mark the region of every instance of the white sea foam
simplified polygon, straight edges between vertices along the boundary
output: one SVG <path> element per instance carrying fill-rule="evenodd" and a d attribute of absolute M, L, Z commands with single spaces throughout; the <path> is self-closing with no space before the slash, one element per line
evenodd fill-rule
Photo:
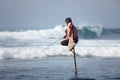
<path fill-rule="evenodd" d="M 62 55 L 65 56 L 71 56 L 72 54 L 73 53 L 69 53 L 68 48 L 66 47 L 61 46 L 60 44 L 56 44 L 49 47 L 50 48 L 45 49 L 47 46 L 48 45 L 55 41 L 58 41 L 57 39 L 62 37 L 65 34 L 64 29 L 65 31 L 65 27 L 61 25 L 57 25 L 57 26 L 51 29 L 41 30 L 33 30 L 17 32 L 10 32 L 8 31 L 0 32 L 0 59 L 10 58 L 21 59 L 36 58 L 36 57 L 40 58 L 50 56 Z M 79 42 L 76 47 L 76 52 L 79 56 L 86 57 L 94 57 L 92 56 L 101 57 L 120 57 L 120 40 L 97 40 L 93 39 L 95 40 L 79 40 Z M 98 37 L 99 36 L 100 36 L 102 32 L 102 27 L 88 27 L 86 28 L 96 33 Z M 116 30 L 115 32 L 119 34 L 119 30 Z M 114 31 L 114 30 L 112 31 L 113 33 Z M 59 43 L 61 42 L 57 42 Z M 82 31 L 82 28 L 81 29 Z"/>
<path fill-rule="evenodd" d="M 57 39 L 63 37 L 63 36 L 65 33 L 65 29 L 66 27 L 62 25 L 56 25 L 55 27 L 48 29 L 33 30 L 21 31 L 4 31 L 0 32 L 0 41 L 3 40 L 3 41 L 6 40 L 33 40 L 37 39 L 39 40 L 44 39 L 48 39 L 52 38 Z M 77 27 L 78 32 L 79 34 L 79 38 L 88 39 L 93 39 L 97 38 L 102 39 L 109 39 L 107 38 L 112 39 L 120 39 L 119 34 L 120 36 L 120 29 L 106 29 L 101 26 L 87 26 L 83 25 L 82 27 L 80 26 Z"/>
<path fill-rule="evenodd" d="M 36 39 L 44 39 L 55 38 L 59 38 L 63 37 L 64 33 L 65 34 L 64 30 L 65 32 L 65 27 L 62 25 L 56 25 L 54 28 L 48 29 L 35 30 L 21 31 L 13 31 L 15 32 L 8 31 L 4 31 L 0 32 L 0 41 L 1 39 L 4 40 L 30 40 L 33 39 L 31 40 Z M 96 33 L 97 36 L 100 36 L 102 32 L 102 27 L 100 26 L 82 26 L 85 27 L 89 30 Z M 81 30 L 83 29 L 77 28 Z"/>
<path fill-rule="evenodd" d="M 0 59 L 11 58 L 21 59 L 36 58 L 36 57 L 39 58 L 50 56 L 61 56 L 59 55 L 66 56 L 71 56 L 72 54 L 72 53 L 68 51 L 68 48 L 60 45 L 61 44 L 57 44 L 55 45 L 54 45 L 50 47 L 45 50 L 44 50 L 47 46 L 31 47 L 13 47 L 9 48 L 5 47 L 6 48 L 0 48 Z M 96 40 L 98 41 L 94 40 L 80 40 L 78 44 L 76 46 L 76 54 L 82 57 L 120 57 L 120 42 L 118 39 L 117 41 L 111 40 Z"/>
<path fill-rule="evenodd" d="M 44 39 L 49 38 L 59 38 L 63 36 L 64 34 L 65 27 L 62 26 L 62 25 L 59 25 L 55 26 L 55 27 L 51 29 L 39 30 L 32 30 L 17 32 L 12 32 L 8 31 L 0 32 L 0 35 L 1 39 L 5 39 L 3 40 L 10 39 L 15 39 L 19 40 L 23 39 L 27 40 L 25 39 L 29 40 L 27 39 L 41 39 L 46 38 Z"/>

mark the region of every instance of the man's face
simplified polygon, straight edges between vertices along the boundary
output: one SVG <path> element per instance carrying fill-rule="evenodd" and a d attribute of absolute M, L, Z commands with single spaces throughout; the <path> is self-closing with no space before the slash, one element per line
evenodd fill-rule
<path fill-rule="evenodd" d="M 67 20 L 66 22 L 67 26 L 69 22 Z"/>

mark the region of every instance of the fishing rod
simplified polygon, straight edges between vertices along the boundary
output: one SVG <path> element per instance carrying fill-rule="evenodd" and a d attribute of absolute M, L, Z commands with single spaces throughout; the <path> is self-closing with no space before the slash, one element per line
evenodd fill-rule
<path fill-rule="evenodd" d="M 53 42 L 50 44 L 40 52 L 43 52 L 50 47 L 62 39 L 61 37 L 60 39 L 59 39 L 54 42 Z"/>

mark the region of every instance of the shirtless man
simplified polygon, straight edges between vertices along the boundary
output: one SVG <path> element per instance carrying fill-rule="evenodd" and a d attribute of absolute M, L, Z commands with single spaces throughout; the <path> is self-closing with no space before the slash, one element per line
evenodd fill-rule
<path fill-rule="evenodd" d="M 72 37 L 74 43 L 77 43 L 78 41 L 78 34 L 77 30 L 73 24 L 71 18 L 69 18 L 69 17 L 65 19 L 65 21 L 67 25 L 67 29 L 65 31 L 66 35 L 65 33 L 64 40 L 61 41 L 61 45 L 66 46 L 68 46 L 70 37 Z M 73 47 L 74 47 L 74 46 L 73 45 Z"/>

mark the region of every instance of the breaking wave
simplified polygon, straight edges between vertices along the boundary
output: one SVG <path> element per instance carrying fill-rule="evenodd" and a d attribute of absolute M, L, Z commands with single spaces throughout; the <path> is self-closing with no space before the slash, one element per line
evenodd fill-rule
<path fill-rule="evenodd" d="M 0 40 L 17 40 L 15 39 L 20 40 L 29 40 L 33 39 L 31 40 L 36 39 L 48 39 L 53 38 L 55 39 L 63 37 L 64 33 L 65 34 L 64 30 L 65 32 L 65 26 L 61 25 L 58 25 L 54 27 L 55 28 L 40 30 L 36 30 L 20 31 L 13 31 L 15 32 L 9 31 L 4 31 L 0 32 Z M 104 28 L 101 26 L 83 26 L 82 28 L 76 27 L 78 28 L 79 38 L 86 39 L 96 39 L 94 38 L 106 39 L 104 38 L 108 39 L 108 38 L 112 39 L 116 38 L 114 39 L 118 38 L 119 40 L 120 36 L 119 37 L 120 33 L 120 29 L 108 29 Z"/>
<path fill-rule="evenodd" d="M 70 56 L 74 54 L 70 53 L 69 54 L 68 48 L 60 45 L 60 40 L 57 39 L 60 39 L 65 33 L 65 26 L 61 25 L 58 25 L 54 27 L 55 28 L 41 30 L 37 30 L 19 31 L 1 31 L 0 34 L 0 59 L 13 58 L 17 59 L 40 58 L 50 56 L 61 56 L 59 55 L 66 56 Z M 120 35 L 120 29 L 108 29 L 104 28 L 101 26 L 83 26 L 82 28 L 78 27 L 77 27 L 79 35 L 79 41 L 76 47 L 76 52 L 78 56 L 85 57 L 120 57 Z M 46 49 L 46 47 L 49 47 L 47 46 L 53 42 L 54 42 L 56 43 L 55 44 Z M 113 39 L 115 40 L 110 40 Z M 58 41 L 56 42 L 54 41 Z M 88 40 L 89 39 L 91 40 Z M 105 40 L 106 39 L 108 40 Z M 117 39 L 119 40 L 116 40 Z"/>
<path fill-rule="evenodd" d="M 12 32 L 10 31 L 6 31 L 0 32 L 0 35 L 1 39 L 6 40 L 12 39 L 13 40 L 17 40 L 15 39 L 19 40 L 23 40 L 36 39 L 42 39 L 57 38 L 62 37 L 64 34 L 64 29 L 66 28 L 61 25 L 59 25 L 57 26 L 52 29 L 39 30 L 35 30 L 21 31 L 17 32 L 17 31 Z"/>
<path fill-rule="evenodd" d="M 10 58 L 21 59 L 26 59 L 37 58 L 41 58 L 51 56 L 70 56 L 74 55 L 72 53 L 68 51 L 68 48 L 60 45 L 58 41 L 57 43 L 52 46 L 48 48 L 45 48 L 48 46 L 43 45 L 39 46 L 21 47 L 23 46 L 19 47 L 1 47 L 0 50 L 0 59 L 6 59 Z M 80 40 L 78 44 L 76 46 L 76 54 L 81 57 L 109 57 L 111 58 L 116 57 L 120 57 L 120 40 L 115 40 L 117 41 L 111 40 L 97 40 L 99 41 L 93 40 Z"/>
<path fill-rule="evenodd" d="M 89 39 L 93 39 L 101 36 L 103 30 L 102 26 L 84 26 L 78 30 L 79 34 L 79 37 Z"/>

